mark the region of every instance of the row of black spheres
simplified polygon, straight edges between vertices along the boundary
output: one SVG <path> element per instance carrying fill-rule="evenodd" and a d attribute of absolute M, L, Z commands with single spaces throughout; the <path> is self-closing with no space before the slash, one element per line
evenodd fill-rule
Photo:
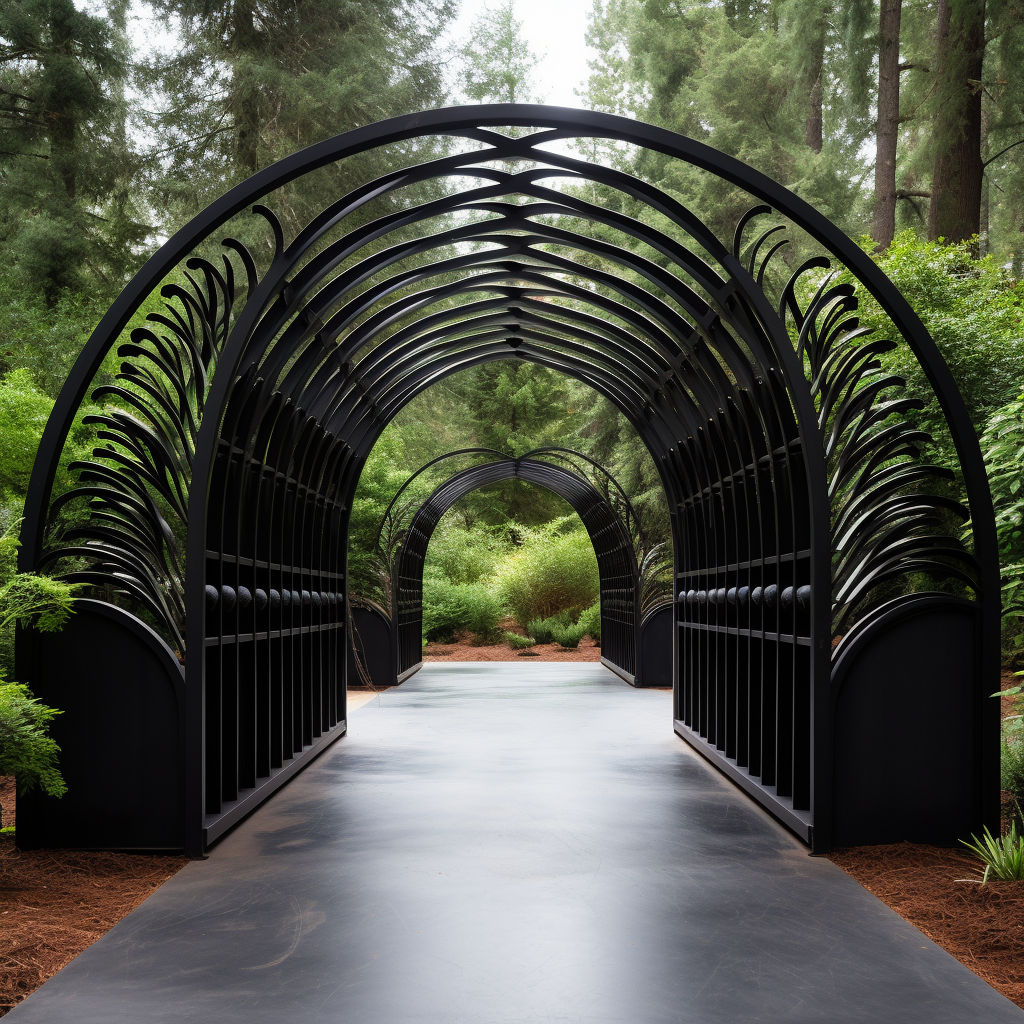
<path fill-rule="evenodd" d="M 252 592 L 244 585 L 236 588 L 225 585 L 218 588 L 212 585 L 205 585 L 205 599 L 207 612 L 213 612 L 219 605 L 224 613 L 228 613 L 236 608 L 240 611 L 244 611 L 254 604 L 257 612 L 262 612 L 269 606 L 273 611 L 292 605 L 318 608 L 335 606 L 343 601 L 343 595 L 334 592 L 296 591 L 270 589 L 269 593 L 260 588 Z"/>
<path fill-rule="evenodd" d="M 783 612 L 793 609 L 795 599 L 797 609 L 801 612 L 807 612 L 810 607 L 811 586 L 807 585 L 796 588 L 789 586 L 781 590 L 775 583 L 762 587 L 758 586 L 753 588 L 747 586 L 704 590 L 679 591 L 678 602 L 701 608 L 708 606 L 717 607 L 735 606 L 743 609 L 749 605 L 773 612 L 778 605 Z"/>

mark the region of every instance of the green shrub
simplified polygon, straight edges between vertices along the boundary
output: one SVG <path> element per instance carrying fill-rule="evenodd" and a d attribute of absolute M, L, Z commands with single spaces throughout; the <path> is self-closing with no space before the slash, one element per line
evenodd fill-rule
<path fill-rule="evenodd" d="M 563 626 L 561 625 L 555 626 L 552 630 L 552 636 L 554 641 L 562 647 L 568 649 L 576 649 L 587 630 L 578 623 L 571 623 Z"/>
<path fill-rule="evenodd" d="M 553 630 L 569 625 L 573 621 L 572 616 L 563 611 L 547 618 L 537 618 L 530 621 L 525 628 L 527 633 L 535 638 L 537 644 L 548 644 L 554 642 Z"/>
<path fill-rule="evenodd" d="M 583 629 L 585 634 L 590 636 L 599 645 L 601 641 L 601 608 L 599 600 L 582 612 L 578 621 L 578 625 Z"/>
<path fill-rule="evenodd" d="M 531 636 L 525 636 L 512 632 L 506 631 L 504 635 L 507 642 L 512 649 L 517 650 L 526 649 L 535 645 L 537 641 Z"/>
<path fill-rule="evenodd" d="M 599 577 L 596 559 L 589 537 L 583 529 L 577 529 L 567 533 L 557 533 L 562 521 L 555 520 L 549 529 L 529 531 L 520 550 L 502 563 L 495 574 L 495 584 L 498 595 L 519 624 L 531 635 L 537 636 L 526 624 L 538 618 L 546 618 L 559 611 L 568 611 L 573 619 L 593 603 L 599 592 Z"/>
<path fill-rule="evenodd" d="M 56 763 L 59 747 L 46 733 L 49 723 L 60 712 L 39 702 L 23 684 L 5 682 L 0 676 L 0 775 L 16 776 L 19 792 L 24 793 L 38 785 L 50 796 L 61 797 L 66 791 L 66 786 Z"/>
<path fill-rule="evenodd" d="M 1005 736 L 1001 748 L 1001 788 L 1012 795 L 1018 809 L 1018 813 L 1024 811 L 1024 733 L 1017 732 L 1016 736 L 1012 734 Z"/>
<path fill-rule="evenodd" d="M 1024 808 L 1024 714 L 1014 714 L 1002 720 L 1001 764 L 1001 788 L 1010 794 L 1014 801 L 1016 818 L 1020 819 Z M 1017 698 L 1018 709 L 1024 693 L 1024 684 L 1018 684 L 992 695 L 996 698 L 1007 696 Z"/>
<path fill-rule="evenodd" d="M 454 584 L 443 578 L 435 575 L 424 578 L 423 595 L 423 633 L 429 641 L 449 642 L 459 634 L 468 631 L 478 642 L 494 641 L 498 635 L 498 623 L 504 615 L 504 609 L 499 599 L 483 584 Z"/>
<path fill-rule="evenodd" d="M 478 640 L 483 642 L 496 640 L 499 635 L 498 624 L 505 614 L 504 606 L 497 596 L 490 591 L 483 583 L 461 585 L 464 614 L 464 627 Z"/>
<path fill-rule="evenodd" d="M 481 582 L 490 577 L 501 559 L 506 554 L 507 546 L 486 529 L 467 530 L 451 519 L 449 514 L 442 518 L 429 543 L 425 563 L 425 573 L 436 573 L 457 584 Z"/>

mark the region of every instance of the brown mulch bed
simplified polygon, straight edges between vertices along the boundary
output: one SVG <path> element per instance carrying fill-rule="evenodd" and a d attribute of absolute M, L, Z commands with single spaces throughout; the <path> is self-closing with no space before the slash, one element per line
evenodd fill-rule
<path fill-rule="evenodd" d="M 506 643 L 494 645 L 474 644 L 469 634 L 464 634 L 451 643 L 427 643 L 423 650 L 423 661 L 474 661 L 497 662 L 527 661 L 568 662 L 600 662 L 602 648 L 586 635 L 576 649 L 567 649 L 555 644 L 538 644 L 524 650 L 515 650 Z M 524 635 L 513 619 L 506 619 L 499 623 L 499 629 Z"/>
<path fill-rule="evenodd" d="M 556 644 L 536 645 L 528 649 L 529 654 L 514 650 L 506 644 L 478 646 L 464 639 L 450 644 L 428 643 L 424 648 L 423 661 L 476 661 L 499 662 L 505 661 L 566 662 L 600 662 L 601 648 L 588 637 L 584 637 L 576 649 L 565 649 Z"/>
<path fill-rule="evenodd" d="M 829 854 L 831 859 L 882 901 L 1017 1005 L 1024 1007 L 1024 882 L 990 882 L 984 886 L 959 880 L 981 878 L 980 861 L 967 852 L 906 843 L 839 851 Z"/>
<path fill-rule="evenodd" d="M 828 857 L 887 905 L 1016 1004 L 1024 1008 L 1024 881 L 1009 882 L 991 881 L 984 886 L 962 879 L 981 879 L 983 863 L 965 849 L 946 849 L 908 843 L 837 851 Z M 1018 698 L 1004 696 L 1001 709 L 1004 717 L 1021 713 Z M 1014 809 L 1010 794 L 1003 793 L 1003 827 L 1005 832 Z M 1010 673 L 1004 673 L 1001 688 L 1006 690 L 1020 682 Z"/>
<path fill-rule="evenodd" d="M 11 834 L 0 835 L 0 1017 L 111 928 L 189 861 L 184 857 L 63 850 L 18 851 Z M 4 827 L 15 824 L 13 779 L 0 776 L 0 802 Z"/>

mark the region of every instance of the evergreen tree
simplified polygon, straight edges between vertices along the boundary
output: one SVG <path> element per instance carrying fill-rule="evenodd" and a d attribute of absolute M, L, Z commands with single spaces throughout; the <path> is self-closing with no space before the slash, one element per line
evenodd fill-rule
<path fill-rule="evenodd" d="M 897 197 L 896 188 L 896 164 L 899 124 L 900 73 L 899 67 L 900 27 L 902 12 L 902 0 L 881 0 L 880 8 L 875 177 L 875 202 L 872 226 L 872 236 L 882 250 L 888 248 L 894 238 Z"/>
<path fill-rule="evenodd" d="M 52 305 L 63 290 L 98 284 L 105 289 L 116 289 L 135 260 L 135 250 L 147 233 L 129 189 L 139 165 L 129 150 L 124 123 L 123 88 L 128 71 L 125 37 L 106 17 L 77 10 L 72 0 L 0 0 L 0 217 L 0 252 L 16 267 L 23 287 L 42 292 Z"/>
<path fill-rule="evenodd" d="M 515 0 L 504 0 L 495 6 L 486 5 L 472 25 L 468 42 L 462 49 L 463 71 L 462 88 L 467 98 L 478 103 L 510 102 L 533 102 L 539 100 L 531 84 L 531 73 L 540 60 L 522 37 L 522 22 L 515 18 Z"/>
<path fill-rule="evenodd" d="M 470 415 L 466 425 L 473 444 L 518 456 L 543 445 L 579 446 L 579 434 L 585 422 L 582 404 L 571 381 L 556 372 L 535 364 L 510 360 L 489 363 L 453 378 L 450 385 Z M 509 481 L 467 497 L 462 504 L 470 516 L 495 525 L 510 520 L 535 526 L 565 512 L 561 502 L 548 492 L 516 481 Z"/>
<path fill-rule="evenodd" d="M 444 100 L 441 59 L 435 44 L 455 10 L 455 0 L 231 0 L 153 0 L 153 7 L 178 28 L 180 43 L 174 54 L 151 61 L 148 80 L 162 95 L 160 115 L 153 122 L 169 167 L 161 183 L 162 199 L 177 221 L 201 208 L 232 184 L 296 150 L 358 126 L 406 112 L 437 105 Z M 306 182 L 274 206 L 285 219 L 301 222 L 312 208 L 356 178 L 336 168 Z M 359 163 L 365 171 L 369 157 Z"/>
<path fill-rule="evenodd" d="M 870 128 L 864 88 L 841 79 L 835 71 L 863 68 L 865 45 L 862 38 L 853 46 L 839 34 L 849 18 L 832 19 L 822 0 L 794 0 L 791 5 L 752 3 L 724 5 L 707 1 L 687 5 L 660 0 L 612 0 L 595 6 L 589 37 L 614 55 L 596 62 L 587 92 L 591 105 L 642 118 L 700 140 L 746 162 L 795 190 L 850 231 L 860 226 L 862 199 L 858 178 L 865 172 L 859 150 Z M 730 237 L 737 219 L 751 203 L 748 196 L 682 164 L 645 154 L 638 167 L 686 201 L 722 237 Z M 624 61 L 615 54 L 620 50 L 629 55 Z M 629 80 L 625 87 L 618 82 L 623 75 Z"/>
<path fill-rule="evenodd" d="M 1024 13 L 1007 0 L 990 0 L 988 5 L 989 21 L 982 95 L 984 180 L 980 229 L 989 248 L 994 240 L 1003 257 L 1011 259 L 1015 278 L 1023 277 L 1022 254 L 1024 247 L 1024 80 L 1019 71 L 1024 64 Z"/>
<path fill-rule="evenodd" d="M 936 37 L 935 88 L 935 110 L 932 134 L 934 158 L 929 209 L 928 234 L 930 239 L 944 238 L 949 242 L 959 242 L 979 234 L 982 186 L 982 74 L 985 52 L 986 0 L 938 0 Z"/>

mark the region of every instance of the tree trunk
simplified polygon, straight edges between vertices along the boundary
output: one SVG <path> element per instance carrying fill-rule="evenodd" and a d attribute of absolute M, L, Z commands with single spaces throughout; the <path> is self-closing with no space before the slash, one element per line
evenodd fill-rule
<path fill-rule="evenodd" d="M 989 250 L 990 210 L 990 182 L 984 171 L 984 162 L 983 162 L 980 207 L 978 252 L 979 256 L 986 256 Z M 980 154 L 983 161 L 988 157 L 989 153 L 988 136 L 989 112 L 983 107 L 981 117 L 981 137 Z"/>
<path fill-rule="evenodd" d="M 235 4 L 232 46 L 234 64 L 231 91 L 233 95 L 231 105 L 235 121 L 236 168 L 242 178 L 250 176 L 259 170 L 258 150 L 260 131 L 260 102 L 259 87 L 250 68 L 240 71 L 238 57 L 255 55 L 259 42 L 253 11 L 249 4 L 240 2 Z"/>
<path fill-rule="evenodd" d="M 827 5 L 821 0 L 803 7 L 804 22 L 799 29 L 806 40 L 806 62 L 802 69 L 802 79 L 808 94 L 808 111 L 805 124 L 805 143 L 814 153 L 821 153 L 823 146 L 823 96 L 824 62 L 827 24 L 826 17 Z"/>
<path fill-rule="evenodd" d="M 822 80 L 822 75 L 820 70 L 811 88 L 809 98 L 810 109 L 806 124 L 806 145 L 816 153 L 820 153 L 823 147 Z"/>
<path fill-rule="evenodd" d="M 875 203 L 871 234 L 882 252 L 892 243 L 895 232 L 896 194 L 896 160 L 898 136 L 900 80 L 899 60 L 901 13 L 901 0 L 882 0 L 880 11 L 880 34 L 876 142 L 875 185 Z"/>
<path fill-rule="evenodd" d="M 981 76 L 985 45 L 985 0 L 939 0 L 938 14 L 936 106 L 933 135 L 935 153 L 928 230 L 930 240 L 942 238 L 951 243 L 963 241 L 979 233 L 983 174 L 981 154 Z"/>

